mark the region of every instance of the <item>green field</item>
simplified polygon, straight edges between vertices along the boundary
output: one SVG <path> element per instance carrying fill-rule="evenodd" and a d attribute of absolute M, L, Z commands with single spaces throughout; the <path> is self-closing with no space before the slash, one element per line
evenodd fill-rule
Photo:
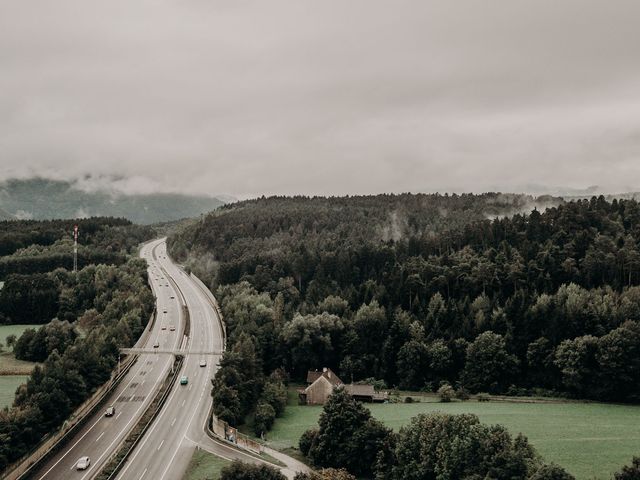
<path fill-rule="evenodd" d="M 16 390 L 19 385 L 26 382 L 29 376 L 15 375 L 9 376 L 0 376 L 0 408 L 4 408 L 5 406 L 9 406 L 13 403 L 14 395 Z"/>
<path fill-rule="evenodd" d="M 18 339 L 24 331 L 29 328 L 37 328 L 41 325 L 0 325 L 0 342 L 3 346 L 3 350 L 0 354 L 0 375 L 28 375 L 36 364 L 31 362 L 22 361 L 16 359 L 6 345 L 6 337 L 14 333 Z"/>
<path fill-rule="evenodd" d="M 447 404 L 428 402 L 408 404 L 381 404 L 369 405 L 374 416 L 396 431 L 412 417 L 421 413 L 438 410 L 452 414 L 475 413 L 483 423 L 504 425 L 514 434 L 521 432 L 526 435 L 546 461 L 560 464 L 579 479 L 611 479 L 611 474 L 630 462 L 634 455 L 640 455 L 640 406 L 629 406 L 593 403 L 541 403 L 479 402 L 472 400 Z M 300 406 L 291 401 L 283 417 L 277 420 L 267 439 L 271 446 L 280 449 L 296 446 L 300 436 L 306 429 L 316 425 L 322 408 L 318 406 Z"/>
<path fill-rule="evenodd" d="M 34 328 L 36 329 L 43 325 L 0 325 L 0 342 L 4 347 L 7 351 L 6 344 L 6 337 L 12 334 L 16 334 L 16 337 L 20 337 L 25 330 L 29 328 Z"/>
<path fill-rule="evenodd" d="M 183 475 L 183 480 L 215 480 L 219 479 L 221 471 L 224 467 L 230 464 L 230 462 L 205 451 L 197 449 L 194 453 L 184 476 Z"/>

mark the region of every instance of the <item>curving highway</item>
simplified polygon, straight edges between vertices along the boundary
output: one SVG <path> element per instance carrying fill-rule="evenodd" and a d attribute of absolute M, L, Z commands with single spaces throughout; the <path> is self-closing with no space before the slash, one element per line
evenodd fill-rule
<path fill-rule="evenodd" d="M 41 480 L 50 479 L 67 479 L 88 480 L 95 477 L 134 426 L 159 388 L 173 362 L 173 352 L 179 352 L 185 356 L 180 375 L 188 377 L 187 384 L 176 382 L 159 414 L 129 457 L 116 478 L 142 480 L 172 480 L 181 479 L 197 446 L 228 460 L 240 460 L 250 463 L 267 463 L 222 441 L 210 438 L 205 431 L 209 411 L 211 382 L 224 347 L 224 335 L 222 325 L 212 304 L 213 296 L 200 282 L 175 265 L 167 255 L 165 238 L 146 243 L 141 250 L 141 256 L 147 260 L 150 283 L 156 297 L 157 317 L 150 331 L 146 332 L 135 346 L 136 351 L 142 352 L 136 362 L 111 396 L 108 403 L 114 405 L 116 410 L 113 417 L 105 417 L 102 411 L 95 414 L 71 440 L 30 478 Z M 269 452 L 288 466 L 281 469 L 288 478 L 293 478 L 295 471 L 308 470 L 305 466 L 277 452 Z M 81 456 L 90 456 L 91 464 L 87 470 L 77 472 L 75 465 Z M 185 332 L 186 316 L 183 312 L 183 305 L 188 313 L 189 331 Z"/>
<path fill-rule="evenodd" d="M 112 395 L 108 403 L 115 406 L 115 414 L 111 417 L 105 417 L 103 411 L 97 412 L 73 438 L 68 441 L 63 449 L 50 459 L 37 471 L 29 477 L 37 480 L 54 479 L 68 479 L 87 480 L 96 475 L 112 453 L 131 430 L 148 405 L 161 382 L 165 378 L 172 361 L 172 357 L 165 355 L 141 354 L 133 366 Z M 150 284 L 156 297 L 157 318 L 151 331 L 144 334 L 135 346 L 152 349 L 153 344 L 157 342 L 161 348 L 178 348 L 183 340 L 182 331 L 184 321 L 177 291 L 165 277 L 156 258 L 162 241 L 156 241 L 145 244 L 141 249 L 141 256 L 147 260 Z M 77 471 L 75 467 L 77 460 L 83 456 L 90 456 L 91 464 L 87 470 Z M 176 330 L 169 329 L 170 325 L 174 325 Z"/>

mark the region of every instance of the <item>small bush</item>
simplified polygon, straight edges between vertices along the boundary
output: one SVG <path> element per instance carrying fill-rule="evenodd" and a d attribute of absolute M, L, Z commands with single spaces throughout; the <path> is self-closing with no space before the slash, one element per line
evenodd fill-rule
<path fill-rule="evenodd" d="M 259 436 L 266 432 L 270 430 L 274 422 L 276 417 L 276 413 L 274 409 L 270 404 L 262 403 L 257 406 L 255 415 L 254 424 L 254 430 L 255 434 Z"/>
<path fill-rule="evenodd" d="M 633 457 L 632 462 L 630 466 L 624 466 L 620 472 L 615 473 L 614 478 L 616 480 L 637 480 L 640 476 L 640 457 Z"/>
<path fill-rule="evenodd" d="M 303 455 L 307 456 L 318 434 L 318 429 L 310 429 L 305 431 L 302 435 L 299 440 L 299 448 Z"/>
<path fill-rule="evenodd" d="M 451 402 L 455 395 L 455 392 L 452 386 L 448 384 L 444 384 L 446 385 L 443 385 L 439 388 L 437 393 L 439 397 L 441 402 L 446 403 Z"/>
<path fill-rule="evenodd" d="M 404 403 L 407 404 L 413 403 L 414 400 L 413 399 L 411 396 L 407 396 L 406 398 L 405 396 Z"/>
<path fill-rule="evenodd" d="M 530 480 L 575 480 L 575 478 L 561 467 L 554 464 L 544 465 L 537 470 L 530 478 Z"/>
<path fill-rule="evenodd" d="M 478 402 L 486 402 L 490 401 L 490 397 L 489 394 L 485 393 L 479 393 L 476 397 Z"/>
<path fill-rule="evenodd" d="M 238 461 L 234 461 L 231 465 L 224 467 L 221 472 L 220 479 L 223 480 L 286 480 L 286 477 L 277 470 L 267 465 L 254 465 L 242 463 Z"/>
<path fill-rule="evenodd" d="M 463 387 L 461 387 L 456 390 L 455 395 L 457 399 L 464 401 L 469 399 L 470 397 L 468 391 Z"/>

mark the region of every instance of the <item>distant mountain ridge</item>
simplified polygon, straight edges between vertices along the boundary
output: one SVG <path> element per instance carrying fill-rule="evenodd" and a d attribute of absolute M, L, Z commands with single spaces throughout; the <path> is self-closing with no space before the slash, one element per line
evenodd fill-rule
<path fill-rule="evenodd" d="M 227 198 L 222 199 L 215 197 L 169 193 L 145 194 L 131 194 L 107 192 L 102 190 L 88 191 L 79 188 L 71 182 L 41 178 L 11 179 L 0 182 L 0 219 L 32 219 L 37 220 L 71 218 L 82 218 L 92 216 L 104 216 L 123 217 L 139 224 L 149 224 L 169 221 L 198 216 L 229 202 Z"/>
<path fill-rule="evenodd" d="M 0 221 L 7 220 L 14 220 L 17 218 L 4 210 L 0 208 Z"/>

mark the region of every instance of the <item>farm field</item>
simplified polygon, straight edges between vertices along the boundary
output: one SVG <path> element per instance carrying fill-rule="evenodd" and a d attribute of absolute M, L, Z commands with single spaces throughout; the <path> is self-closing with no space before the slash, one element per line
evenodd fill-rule
<path fill-rule="evenodd" d="M 580 480 L 610 479 L 613 473 L 631 462 L 632 457 L 640 452 L 640 406 L 632 406 L 596 403 L 552 403 L 480 402 L 471 400 L 466 402 L 443 403 L 429 402 L 367 405 L 374 416 L 396 431 L 415 415 L 439 410 L 448 413 L 475 413 L 483 423 L 505 425 L 513 435 L 522 431 L 547 462 L 553 462 L 563 466 Z M 316 425 L 322 406 L 298 406 L 291 394 L 290 401 L 283 417 L 277 420 L 267 438 L 269 444 L 274 448 L 283 449 L 297 446 L 298 439 L 305 430 Z"/>
<path fill-rule="evenodd" d="M 197 449 L 194 453 L 182 480 L 216 480 L 220 478 L 220 473 L 223 468 L 231 463 L 228 461 L 205 451 Z"/>
<path fill-rule="evenodd" d="M 11 351 L 6 345 L 6 338 L 12 334 L 19 338 L 23 331 L 29 328 L 37 328 L 41 325 L 0 325 L 0 343 L 2 343 L 4 352 L 0 353 L 0 375 L 28 375 L 36 364 L 34 363 L 15 359 Z"/>
<path fill-rule="evenodd" d="M 9 376 L 0 376 L 0 408 L 4 408 L 5 406 L 9 406 L 13 403 L 14 395 L 16 390 L 19 385 L 26 382 L 29 376 L 19 375 L 11 375 Z"/>
<path fill-rule="evenodd" d="M 0 325 L 0 342 L 5 346 L 5 350 L 7 350 L 6 345 L 6 340 L 7 336 L 13 334 L 19 337 L 26 329 L 31 328 L 36 329 L 43 325 L 28 325 L 23 324 L 19 325 Z"/>

